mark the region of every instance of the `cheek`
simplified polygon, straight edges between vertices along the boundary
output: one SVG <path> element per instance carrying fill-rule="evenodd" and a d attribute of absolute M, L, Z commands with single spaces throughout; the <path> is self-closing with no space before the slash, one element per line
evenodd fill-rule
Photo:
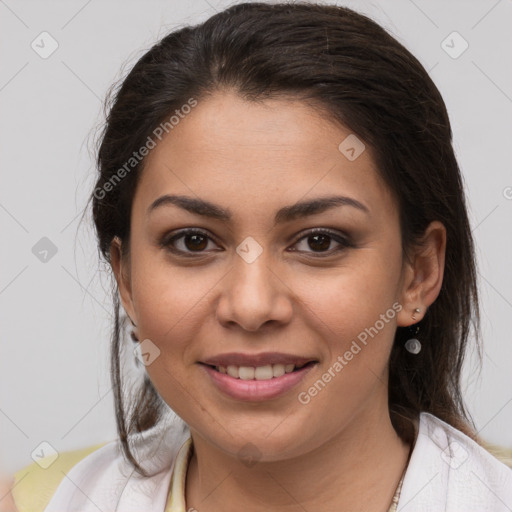
<path fill-rule="evenodd" d="M 301 287 L 302 297 L 307 306 L 304 310 L 304 318 L 309 330 L 323 339 L 325 351 L 321 369 L 311 386 L 299 389 L 301 404 L 310 404 L 320 417 L 330 418 L 325 427 L 339 428 L 340 418 L 344 421 L 363 407 L 369 397 L 378 394 L 385 395 L 386 372 L 396 328 L 396 316 L 401 307 L 396 298 L 396 287 L 399 276 L 399 265 L 382 265 L 378 254 L 367 250 L 366 256 L 359 258 L 358 263 L 342 269 L 330 276 L 324 276 L 321 280 L 316 277 L 304 282 Z M 333 413 L 333 403 L 337 411 Z"/>
<path fill-rule="evenodd" d="M 150 339 L 159 346 L 168 344 L 170 349 L 184 339 L 183 332 L 191 323 L 196 313 L 195 309 L 199 305 L 208 283 L 204 283 L 200 286 L 195 286 L 197 279 L 191 279 L 192 269 L 184 271 L 172 266 L 165 258 L 162 251 L 156 249 L 140 248 L 138 253 L 133 252 L 131 274 L 132 296 L 138 320 L 138 328 L 140 336 Z"/>
<path fill-rule="evenodd" d="M 400 278 L 400 263 L 398 251 L 391 246 L 386 248 L 370 248 L 358 249 L 341 265 L 326 272 L 311 271 L 297 279 L 294 288 L 301 301 L 306 305 L 312 316 L 316 316 L 325 326 L 331 328 L 331 339 L 335 334 L 345 341 L 375 323 L 397 300 L 398 285 Z"/>
<path fill-rule="evenodd" d="M 192 269 L 185 270 L 174 268 L 168 263 L 160 263 L 153 257 L 152 264 L 132 265 L 132 294 L 137 314 L 140 341 L 148 339 L 159 349 L 159 355 L 145 368 L 158 392 L 162 397 L 178 414 L 188 416 L 190 407 L 190 370 L 195 362 L 194 351 L 194 340 L 201 339 L 201 331 L 204 327 L 208 290 L 214 286 L 217 280 L 209 279 L 206 272 L 203 279 Z"/>

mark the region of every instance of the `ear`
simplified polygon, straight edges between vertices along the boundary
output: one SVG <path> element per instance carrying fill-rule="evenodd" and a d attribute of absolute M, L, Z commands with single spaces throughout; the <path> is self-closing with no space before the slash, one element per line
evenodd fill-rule
<path fill-rule="evenodd" d="M 112 241 L 110 247 L 110 257 L 111 265 L 118 287 L 122 304 L 124 309 L 131 320 L 136 325 L 138 324 L 132 297 L 129 263 L 122 254 L 122 241 L 116 236 Z"/>
<path fill-rule="evenodd" d="M 417 323 L 424 317 L 427 309 L 438 297 L 442 284 L 444 271 L 446 244 L 446 229 L 440 221 L 434 221 L 429 224 L 419 244 L 411 250 L 409 260 L 404 263 L 403 279 L 400 302 L 404 308 L 397 314 L 397 325 L 403 327 Z M 417 307 L 420 312 L 414 312 Z"/>

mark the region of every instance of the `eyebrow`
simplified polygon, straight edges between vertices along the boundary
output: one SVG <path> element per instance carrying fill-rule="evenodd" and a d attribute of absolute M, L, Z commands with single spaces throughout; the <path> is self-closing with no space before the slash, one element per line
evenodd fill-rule
<path fill-rule="evenodd" d="M 368 214 L 370 213 L 369 208 L 359 201 L 353 198 L 345 196 L 329 196 L 298 202 L 292 205 L 283 207 L 275 213 L 274 225 L 292 221 L 296 219 L 318 214 L 333 208 L 343 206 L 350 206 Z M 174 205 L 186 210 L 194 214 L 223 221 L 230 221 L 233 216 L 232 211 L 202 199 L 181 195 L 163 195 L 155 200 L 149 207 L 146 214 L 149 215 L 158 208 L 168 205 Z"/>

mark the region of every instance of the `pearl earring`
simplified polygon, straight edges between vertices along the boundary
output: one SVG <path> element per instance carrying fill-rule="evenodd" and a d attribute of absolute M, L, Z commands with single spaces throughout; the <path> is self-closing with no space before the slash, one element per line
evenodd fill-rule
<path fill-rule="evenodd" d="M 410 353 L 416 355 L 421 351 L 422 346 L 420 342 L 416 337 L 420 329 L 421 328 L 417 325 L 411 326 L 409 328 L 411 332 L 411 338 L 406 341 L 405 345 L 405 349 Z M 412 316 L 413 320 L 416 320 L 415 314 L 420 312 L 420 308 L 416 308 L 414 311 Z"/>

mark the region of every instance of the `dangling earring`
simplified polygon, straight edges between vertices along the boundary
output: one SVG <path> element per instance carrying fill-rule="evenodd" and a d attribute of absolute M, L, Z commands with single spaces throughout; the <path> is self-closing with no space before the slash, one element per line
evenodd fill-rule
<path fill-rule="evenodd" d="M 137 326 L 132 320 L 130 317 L 128 317 L 132 327 L 130 330 L 130 337 L 134 344 L 133 354 L 135 367 L 140 369 L 143 365 L 141 362 L 139 355 L 138 345 L 137 345 L 140 341 L 137 335 Z"/>
<path fill-rule="evenodd" d="M 417 325 L 410 326 L 409 329 L 411 333 L 411 338 L 407 340 L 405 344 L 405 348 L 409 353 L 417 355 L 421 350 L 422 346 L 420 342 L 416 337 L 420 329 L 419 325 L 415 324 Z M 415 314 L 420 312 L 420 308 L 416 308 L 414 311 L 412 316 L 413 320 L 416 320 Z"/>

